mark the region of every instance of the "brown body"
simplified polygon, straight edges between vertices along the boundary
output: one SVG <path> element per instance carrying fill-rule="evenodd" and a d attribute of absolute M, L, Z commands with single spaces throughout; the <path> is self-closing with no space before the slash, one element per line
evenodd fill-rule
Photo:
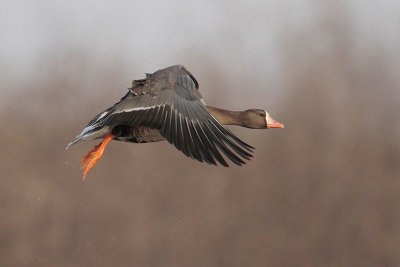
<path fill-rule="evenodd" d="M 254 129 L 259 128 L 257 129 L 267 128 L 267 125 L 265 121 L 265 111 L 261 110 L 254 109 L 243 111 L 234 111 L 226 110 L 214 107 L 207 106 L 208 111 L 210 112 L 213 117 L 223 125 L 235 125 Z M 143 126 L 124 126 L 127 128 L 114 128 L 113 132 L 114 140 L 137 143 L 143 143 L 163 141 L 167 139 L 162 136 L 159 130 Z"/>
<path fill-rule="evenodd" d="M 69 144 L 67 148 L 78 142 L 104 138 L 103 142 L 87 154 L 82 163 L 84 178 L 101 156 L 106 146 L 111 140 L 138 143 L 156 142 L 166 140 L 186 155 L 201 162 L 215 165 L 219 163 L 224 166 L 229 167 L 222 154 L 235 164 L 240 166 L 252 157 L 253 147 L 242 141 L 222 125 L 236 125 L 254 129 L 283 128 L 283 125 L 273 120 L 266 111 L 258 109 L 251 109 L 243 111 L 231 111 L 208 106 L 199 92 L 199 84 L 190 72 L 181 65 L 176 65 L 148 74 L 145 79 L 132 81 L 132 87 L 121 100 L 94 117 L 77 137 Z"/>

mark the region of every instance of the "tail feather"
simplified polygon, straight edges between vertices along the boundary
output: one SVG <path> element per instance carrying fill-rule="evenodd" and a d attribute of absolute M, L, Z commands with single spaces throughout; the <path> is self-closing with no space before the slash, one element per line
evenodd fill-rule
<path fill-rule="evenodd" d="M 93 128 L 89 129 L 85 128 L 80 135 L 76 136 L 74 140 L 67 145 L 65 149 L 68 150 L 70 146 L 71 146 L 81 141 L 88 141 L 103 138 L 108 134 L 111 133 L 111 128 L 108 126 L 102 126 L 104 127 L 97 128 Z"/>
<path fill-rule="evenodd" d="M 71 146 L 80 141 L 81 140 L 81 136 L 77 136 L 75 139 L 66 146 L 65 150 L 68 150 L 70 147 Z"/>

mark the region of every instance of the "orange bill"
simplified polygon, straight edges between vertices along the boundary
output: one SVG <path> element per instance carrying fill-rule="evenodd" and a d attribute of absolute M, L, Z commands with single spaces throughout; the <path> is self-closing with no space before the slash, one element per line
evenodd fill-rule
<path fill-rule="evenodd" d="M 268 115 L 267 116 L 266 118 L 267 128 L 284 128 L 284 125 L 276 121 Z"/>

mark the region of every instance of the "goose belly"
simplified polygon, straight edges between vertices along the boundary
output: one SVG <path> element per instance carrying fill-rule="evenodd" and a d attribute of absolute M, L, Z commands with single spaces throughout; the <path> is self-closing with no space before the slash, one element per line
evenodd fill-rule
<path fill-rule="evenodd" d="M 126 127 L 122 129 L 118 129 L 117 127 L 113 129 L 113 135 L 116 137 L 113 139 L 125 142 L 140 143 L 156 142 L 165 140 L 166 138 L 161 135 L 159 130 L 146 127 L 133 127 L 129 126 L 128 129 Z"/>

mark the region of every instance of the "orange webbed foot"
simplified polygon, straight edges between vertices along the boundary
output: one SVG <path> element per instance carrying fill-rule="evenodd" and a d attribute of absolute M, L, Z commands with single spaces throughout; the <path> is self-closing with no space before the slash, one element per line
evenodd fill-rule
<path fill-rule="evenodd" d="M 93 156 L 97 151 L 101 144 L 101 143 L 97 145 L 83 158 L 81 166 L 81 169 L 85 169 L 85 168 L 88 164 L 88 162 Z"/>
<path fill-rule="evenodd" d="M 97 145 L 83 158 L 81 166 L 81 169 L 83 169 L 83 180 L 84 180 L 91 169 L 102 156 L 105 149 L 105 148 L 108 144 L 114 137 L 112 134 L 108 134 L 101 143 Z"/>

